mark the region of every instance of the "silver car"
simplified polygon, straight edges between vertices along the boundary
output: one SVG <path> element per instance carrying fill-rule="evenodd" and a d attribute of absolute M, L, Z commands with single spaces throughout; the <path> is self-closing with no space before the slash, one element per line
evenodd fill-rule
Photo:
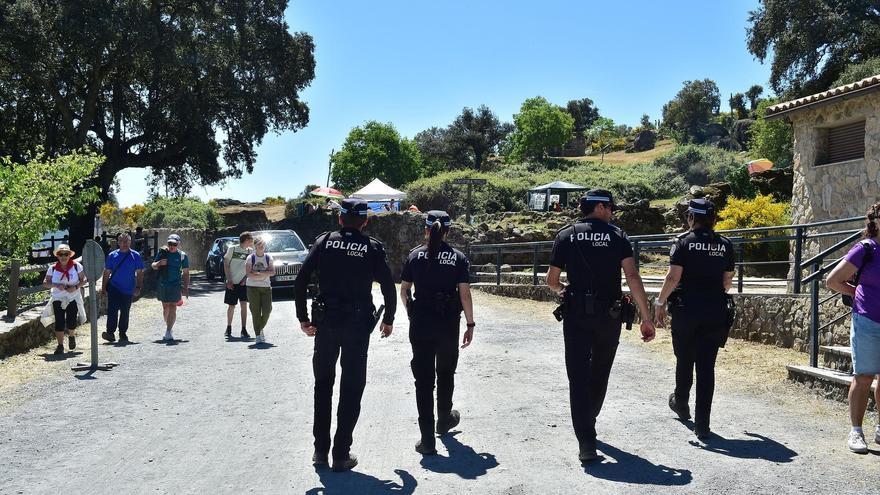
<path fill-rule="evenodd" d="M 292 230 L 268 230 L 251 232 L 254 237 L 260 237 L 266 241 L 266 252 L 274 259 L 275 275 L 270 279 L 272 288 L 292 288 L 296 277 L 308 252 L 306 247 L 298 235 Z"/>

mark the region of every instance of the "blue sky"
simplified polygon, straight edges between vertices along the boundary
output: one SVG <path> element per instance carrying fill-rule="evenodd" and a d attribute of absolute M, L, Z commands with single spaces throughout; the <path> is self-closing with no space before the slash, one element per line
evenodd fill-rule
<path fill-rule="evenodd" d="M 295 197 L 307 183 L 325 184 L 330 150 L 340 148 L 351 128 L 370 120 L 393 123 L 402 134 L 410 138 L 425 128 L 448 125 L 465 106 L 488 105 L 501 119 L 509 121 L 525 99 L 539 95 L 561 106 L 571 99 L 592 98 L 603 116 L 634 126 L 644 112 L 658 120 L 662 106 L 674 96 L 685 80 L 711 78 L 719 85 L 724 110 L 729 94 L 744 91 L 753 84 L 768 86 L 769 67 L 758 62 L 747 52 L 745 41 L 748 11 L 757 8 L 757 0 L 727 0 L 712 2 L 689 0 L 612 2 L 544 0 L 540 2 L 459 0 L 430 1 L 418 0 L 352 1 L 292 0 L 285 15 L 292 31 L 306 31 L 315 38 L 316 78 L 302 96 L 310 108 L 310 125 L 297 133 L 269 134 L 261 145 L 254 173 L 219 187 L 194 188 L 193 193 L 203 198 L 230 197 L 245 201 L 258 201 L 268 196 Z M 124 170 L 120 175 L 120 204 L 126 206 L 146 200 L 143 170 Z"/>

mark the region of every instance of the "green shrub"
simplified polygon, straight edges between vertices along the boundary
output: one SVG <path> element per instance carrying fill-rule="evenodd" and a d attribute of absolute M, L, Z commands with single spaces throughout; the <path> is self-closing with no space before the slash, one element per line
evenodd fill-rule
<path fill-rule="evenodd" d="M 407 194 L 406 203 L 414 204 L 421 210 L 439 209 L 447 211 L 451 216 L 461 216 L 466 212 L 467 186 L 453 184 L 454 179 L 465 178 L 480 178 L 488 180 L 485 185 L 473 187 L 473 213 L 488 213 L 506 211 L 517 211 L 525 208 L 527 191 L 531 184 L 521 178 L 510 178 L 495 174 L 476 172 L 472 170 L 459 170 L 417 180 L 404 187 Z"/>
<path fill-rule="evenodd" d="M 763 100 L 759 105 L 756 111 L 757 119 L 750 129 L 751 138 L 749 144 L 749 154 L 757 159 L 765 158 L 773 162 L 775 168 L 790 167 L 793 163 L 793 132 L 790 125 L 783 120 L 779 119 L 768 122 L 764 117 L 769 106 L 777 102 L 777 100 Z"/>
<path fill-rule="evenodd" d="M 195 197 L 168 198 L 156 197 L 145 203 L 145 211 L 141 219 L 142 226 L 146 228 L 182 228 L 215 229 L 222 226 L 222 218 L 214 208 Z"/>
<path fill-rule="evenodd" d="M 730 183 L 732 195 L 738 198 L 749 199 L 753 198 L 757 195 L 757 190 L 750 180 L 750 176 L 747 165 L 743 165 L 730 171 L 726 178 L 727 182 Z"/>
<path fill-rule="evenodd" d="M 266 197 L 262 202 L 263 205 L 272 206 L 284 205 L 286 202 L 285 198 L 281 196 L 277 196 L 275 197 Z"/>
<path fill-rule="evenodd" d="M 731 172 L 741 166 L 741 159 L 734 153 L 710 146 L 692 145 L 683 145 L 675 148 L 672 152 L 656 159 L 653 164 L 658 167 L 668 167 L 680 174 L 689 185 L 704 185 L 714 182 L 724 181 Z"/>

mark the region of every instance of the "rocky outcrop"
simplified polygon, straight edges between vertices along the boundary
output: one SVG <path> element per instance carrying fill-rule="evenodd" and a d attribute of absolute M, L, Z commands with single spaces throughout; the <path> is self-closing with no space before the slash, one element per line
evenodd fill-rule
<path fill-rule="evenodd" d="M 750 176 L 750 181 L 759 193 L 765 195 L 772 195 L 777 202 L 782 202 L 787 203 L 791 201 L 792 197 L 794 174 L 793 168 L 783 168 L 779 169 L 771 169 L 766 171 L 755 173 Z"/>
<path fill-rule="evenodd" d="M 628 235 L 637 235 L 662 233 L 665 231 L 666 221 L 664 217 L 665 209 L 651 207 L 649 201 L 645 200 L 641 200 L 635 203 L 618 205 L 618 210 L 615 214 L 614 223 L 625 231 Z"/>
<path fill-rule="evenodd" d="M 225 225 L 234 226 L 246 226 L 257 225 L 268 226 L 270 222 L 269 221 L 264 210 L 257 208 L 251 209 L 242 209 L 237 211 L 227 212 L 218 212 L 223 219 Z"/>
<path fill-rule="evenodd" d="M 751 119 L 742 119 L 735 121 L 731 129 L 730 138 L 738 144 L 738 150 L 744 150 L 748 149 L 748 144 L 751 137 L 751 126 L 754 124 L 755 120 Z"/>
<path fill-rule="evenodd" d="M 650 150 L 655 147 L 657 139 L 657 134 L 651 130 L 642 130 L 636 135 L 632 145 L 631 152 L 641 152 Z"/>

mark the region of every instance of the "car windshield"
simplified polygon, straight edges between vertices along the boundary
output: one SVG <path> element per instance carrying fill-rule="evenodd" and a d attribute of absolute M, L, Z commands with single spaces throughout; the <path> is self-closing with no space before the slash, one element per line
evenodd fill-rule
<path fill-rule="evenodd" d="M 266 251 L 271 253 L 299 251 L 306 250 L 300 239 L 294 235 L 281 233 L 283 234 L 265 234 L 261 235 L 266 241 Z"/>

